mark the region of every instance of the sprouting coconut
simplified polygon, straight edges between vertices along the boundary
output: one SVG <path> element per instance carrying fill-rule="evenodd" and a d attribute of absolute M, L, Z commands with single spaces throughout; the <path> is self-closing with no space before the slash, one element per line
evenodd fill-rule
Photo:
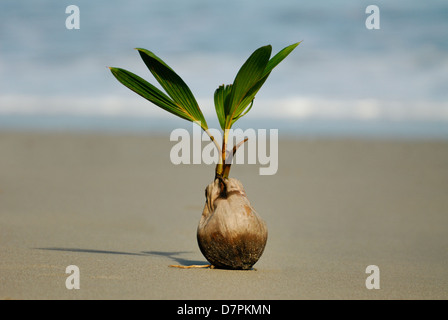
<path fill-rule="evenodd" d="M 109 68 L 117 80 L 130 89 L 161 108 L 175 115 L 199 125 L 207 134 L 213 142 L 219 153 L 219 159 L 215 169 L 214 180 L 206 187 L 206 201 L 197 231 L 197 239 L 200 250 L 212 267 L 230 269 L 251 269 L 261 256 L 266 244 L 268 233 L 267 226 L 251 205 L 241 182 L 229 176 L 232 160 L 237 150 L 247 139 L 240 142 L 232 150 L 228 150 L 229 131 L 234 123 L 246 114 L 252 107 L 255 96 L 266 80 L 272 70 L 298 46 L 300 42 L 286 47 L 271 58 L 271 45 L 264 46 L 254 51 L 240 69 L 235 78 L 233 84 L 219 86 L 214 95 L 215 108 L 223 134 L 223 142 L 219 144 L 209 130 L 207 123 L 197 102 L 187 85 L 168 65 L 153 53 L 145 49 L 137 49 L 145 64 L 164 90 L 166 94 L 140 77 L 126 70 L 119 68 Z M 187 266 L 191 267 L 205 267 L 203 266 Z"/>

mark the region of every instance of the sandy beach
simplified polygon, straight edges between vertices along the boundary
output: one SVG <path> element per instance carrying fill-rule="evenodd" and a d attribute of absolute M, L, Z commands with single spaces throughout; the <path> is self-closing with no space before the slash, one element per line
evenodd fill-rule
<path fill-rule="evenodd" d="M 214 176 L 214 165 L 173 165 L 168 155 L 175 142 L 169 142 L 169 136 L 49 133 L 3 133 L 0 138 L 0 299 L 448 299 L 448 141 L 401 141 L 318 139 L 281 140 L 279 144 L 279 166 L 277 174 L 263 177 L 258 174 L 259 165 L 234 165 L 230 175 L 241 180 L 252 204 L 269 226 L 269 238 L 265 252 L 252 271 L 169 268 L 171 264 L 189 265 L 206 263 L 196 243 L 196 230 L 205 201 L 204 190 Z M 80 289 L 67 290 L 65 283 L 68 276 L 65 272 L 68 265 L 77 265 L 80 271 Z M 366 289 L 366 267 L 374 264 L 380 269 L 380 289 Z"/>

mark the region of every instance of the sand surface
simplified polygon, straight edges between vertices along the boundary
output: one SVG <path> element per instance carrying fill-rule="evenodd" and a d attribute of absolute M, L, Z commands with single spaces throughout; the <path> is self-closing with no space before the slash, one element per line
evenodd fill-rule
<path fill-rule="evenodd" d="M 196 230 L 205 200 L 204 189 L 214 176 L 214 165 L 173 165 L 168 156 L 175 142 L 169 142 L 169 136 L 158 137 L 125 135 L 0 133 L 0 299 L 448 299 L 448 142 L 375 141 L 371 140 L 315 140 L 281 141 L 279 147 L 279 170 L 275 176 L 258 175 L 259 165 L 239 165 L 232 168 L 231 176 L 241 180 L 254 207 L 269 225 L 269 238 L 265 252 L 252 271 L 168 268 L 170 264 L 190 265 L 207 263 L 197 247 Z M 68 276 L 65 272 L 68 265 L 77 265 L 80 271 L 80 290 L 67 290 L 65 283 Z M 380 289 L 368 290 L 365 285 L 368 265 L 377 265 L 380 271 Z"/>

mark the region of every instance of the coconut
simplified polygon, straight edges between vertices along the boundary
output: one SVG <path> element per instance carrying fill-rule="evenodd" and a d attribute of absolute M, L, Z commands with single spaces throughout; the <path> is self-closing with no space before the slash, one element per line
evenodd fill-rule
<path fill-rule="evenodd" d="M 266 224 L 251 205 L 242 184 L 239 180 L 232 178 L 226 179 L 218 178 L 208 185 L 205 191 L 206 201 L 197 231 L 197 238 L 200 250 L 211 265 L 217 268 L 232 269 L 241 269 L 245 270 L 250 269 L 260 258 L 264 250 L 267 240 L 268 232 Z"/>

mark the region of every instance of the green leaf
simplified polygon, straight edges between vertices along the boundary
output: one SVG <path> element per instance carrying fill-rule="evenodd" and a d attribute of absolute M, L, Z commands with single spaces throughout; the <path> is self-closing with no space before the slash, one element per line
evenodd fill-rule
<path fill-rule="evenodd" d="M 247 114 L 251 109 L 253 105 L 254 101 L 254 98 L 250 103 L 249 107 L 246 110 L 246 107 L 242 110 L 236 115 L 235 116 L 232 120 L 232 125 L 240 118 Z M 244 110 L 244 114 L 243 112 Z"/>
<path fill-rule="evenodd" d="M 225 131 L 225 121 L 226 117 L 225 110 L 225 104 L 230 94 L 232 85 L 222 85 L 215 90 L 214 97 L 215 108 L 221 128 Z"/>
<path fill-rule="evenodd" d="M 111 67 L 110 69 L 112 73 L 118 81 L 128 88 L 161 108 L 186 120 L 193 121 L 195 120 L 192 117 L 178 106 L 171 98 L 166 95 L 161 91 L 140 77 L 129 71 L 119 68 L 115 68 Z"/>
<path fill-rule="evenodd" d="M 293 51 L 300 43 L 299 42 L 284 48 L 273 57 L 269 60 L 260 78 L 250 89 L 246 94 L 237 107 L 232 118 L 230 121 L 230 127 L 240 118 L 249 112 L 252 107 L 253 101 L 256 94 L 263 85 L 269 76 L 271 71 Z M 245 109 L 250 105 L 249 109 Z"/>
<path fill-rule="evenodd" d="M 197 121 L 201 123 L 201 127 L 208 128 L 206 121 L 202 113 L 196 100 L 191 91 L 184 81 L 162 60 L 150 51 L 141 48 L 137 48 L 142 59 L 150 71 L 169 96 L 171 97 L 174 102 L 183 112 L 187 114 L 194 120 L 191 121 Z"/>
<path fill-rule="evenodd" d="M 279 52 L 272 58 L 269 61 L 264 72 L 263 76 L 268 76 L 271 71 L 297 47 L 301 42 L 297 42 L 297 43 L 291 45 L 287 47 L 286 47 Z"/>
<path fill-rule="evenodd" d="M 236 111 L 247 94 L 262 77 L 268 63 L 272 48 L 269 44 L 268 46 L 264 46 L 256 50 L 247 60 L 240 69 L 234 81 L 228 102 L 225 106 L 226 121 L 225 126 L 229 130 Z"/>
<path fill-rule="evenodd" d="M 264 83 L 268 77 L 269 74 L 262 78 L 249 90 L 244 98 L 236 110 L 232 119 L 232 121 L 231 126 L 237 120 L 244 115 L 249 111 L 248 109 L 245 113 L 244 111 L 248 106 L 252 107 L 253 99 L 254 101 L 255 96 Z"/>
<path fill-rule="evenodd" d="M 271 73 L 272 69 L 273 69 L 289 55 L 301 42 L 297 42 L 283 49 L 270 59 L 263 73 L 263 77 L 252 87 L 241 102 L 240 106 L 238 108 L 235 113 L 232 124 L 237 120 L 249 112 L 250 108 L 252 108 L 252 104 L 256 94 L 264 84 Z M 243 114 L 242 113 L 249 105 L 251 104 L 249 109 Z"/>

